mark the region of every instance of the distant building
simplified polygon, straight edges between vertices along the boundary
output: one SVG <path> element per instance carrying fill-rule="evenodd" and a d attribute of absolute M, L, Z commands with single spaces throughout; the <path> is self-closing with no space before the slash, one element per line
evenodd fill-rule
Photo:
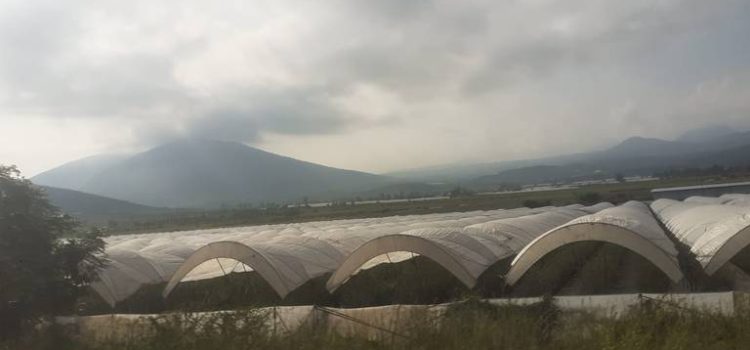
<path fill-rule="evenodd" d="M 750 193 L 750 182 L 741 182 L 737 183 L 732 183 L 705 185 L 681 187 L 665 188 L 653 189 L 651 192 L 655 200 L 656 199 L 666 198 L 668 199 L 683 200 L 689 197 L 694 196 L 717 197 L 729 193 Z"/>

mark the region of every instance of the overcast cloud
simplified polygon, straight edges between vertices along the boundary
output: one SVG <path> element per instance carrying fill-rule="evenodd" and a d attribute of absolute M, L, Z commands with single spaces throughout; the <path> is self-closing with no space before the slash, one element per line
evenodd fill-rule
<path fill-rule="evenodd" d="M 333 166 L 376 172 L 455 162 L 504 160 L 583 151 L 605 147 L 633 135 L 672 138 L 689 129 L 713 123 L 750 129 L 750 2 L 741 0 L 577 1 L 528 0 L 496 1 L 387 0 L 329 1 L 127 1 L 84 0 L 48 1 L 0 0 L 0 163 L 16 163 L 29 175 L 70 160 L 92 154 L 132 152 L 184 136 L 238 141 L 289 156 Z"/>

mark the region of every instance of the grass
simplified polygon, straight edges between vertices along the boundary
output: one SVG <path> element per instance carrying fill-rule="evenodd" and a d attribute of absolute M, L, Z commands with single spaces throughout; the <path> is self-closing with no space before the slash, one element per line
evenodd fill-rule
<path fill-rule="evenodd" d="M 311 322 L 291 331 L 274 331 L 267 321 L 270 315 L 260 309 L 246 309 L 231 313 L 193 314 L 173 314 L 156 317 L 142 325 L 120 330 L 120 337 L 100 337 L 94 340 L 57 326 L 38 330 L 23 339 L 0 345 L 1 350 L 36 349 L 170 350 L 235 349 L 562 349 L 612 349 L 744 349 L 750 340 L 750 311 L 740 311 L 731 316 L 681 308 L 652 301 L 644 301 L 618 319 L 602 318 L 583 312 L 561 311 L 549 300 L 527 306 L 493 305 L 477 300 L 471 299 L 462 303 L 454 304 L 438 317 L 417 313 L 402 321 L 396 333 L 376 332 L 368 336 L 339 332 L 324 321 Z"/>

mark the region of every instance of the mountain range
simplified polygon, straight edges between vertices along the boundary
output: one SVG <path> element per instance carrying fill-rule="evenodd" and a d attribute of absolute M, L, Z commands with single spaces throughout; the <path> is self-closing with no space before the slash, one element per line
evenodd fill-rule
<path fill-rule="evenodd" d="M 693 130 L 672 141 L 652 138 L 632 137 L 607 150 L 532 161 L 530 165 L 501 171 L 491 175 L 485 175 L 469 180 L 470 184 L 477 186 L 492 186 L 504 183 L 512 183 L 527 184 L 610 178 L 618 174 L 629 176 L 647 176 L 673 168 L 703 168 L 717 165 L 726 167 L 750 165 L 750 132 L 744 131 L 725 130 L 722 134 L 715 127 L 704 132 Z"/>
<path fill-rule="evenodd" d="M 388 183 L 386 177 L 355 171 L 333 168 L 278 155 L 247 146 L 241 143 L 190 139 L 170 143 L 130 156 L 97 156 L 69 163 L 31 178 L 36 184 L 70 189 L 145 205 L 159 207 L 205 208 L 246 203 L 254 204 L 275 201 L 298 201 L 307 196 L 323 199 L 380 186 Z"/>
<path fill-rule="evenodd" d="M 512 183 L 525 184 L 581 180 L 610 177 L 616 174 L 631 175 L 650 175 L 671 167 L 708 167 L 715 164 L 726 166 L 750 165 L 750 132 L 718 127 L 692 130 L 673 140 L 633 137 L 605 150 L 536 159 L 476 164 L 459 164 L 378 175 L 329 167 L 282 156 L 234 142 L 189 139 L 165 144 L 135 155 L 97 156 L 74 161 L 35 176 L 31 180 L 37 184 L 51 187 L 51 194 L 66 211 L 96 212 L 96 206 L 81 207 L 81 203 L 99 203 L 102 207 L 139 213 L 152 212 L 161 208 L 216 208 L 224 205 L 255 204 L 266 202 L 283 202 L 332 200 L 355 197 L 374 198 L 383 193 L 403 193 L 440 194 L 456 184 L 466 185 L 479 190 L 496 188 L 498 184 Z M 106 205 L 102 204 L 106 196 L 116 200 Z M 95 196 L 82 198 L 88 194 Z"/>
<path fill-rule="evenodd" d="M 605 150 L 561 155 L 532 159 L 479 163 L 463 163 L 449 164 L 396 171 L 384 174 L 388 176 L 414 181 L 471 183 L 478 179 L 499 174 L 505 171 L 518 172 L 518 169 L 533 168 L 528 170 L 532 172 L 534 167 L 543 167 L 540 169 L 549 169 L 553 166 L 573 166 L 577 164 L 588 164 L 595 168 L 598 161 L 611 159 L 618 161 L 628 159 L 637 166 L 640 161 L 650 158 L 659 157 L 672 158 L 689 157 L 698 153 L 718 152 L 735 148 L 739 148 L 750 143 L 750 132 L 739 130 L 725 126 L 710 125 L 705 127 L 690 130 L 681 135 L 674 140 L 665 140 L 653 138 L 631 137 Z M 672 159 L 667 159 L 667 163 L 672 163 Z M 666 159 L 660 158 L 659 162 Z"/>

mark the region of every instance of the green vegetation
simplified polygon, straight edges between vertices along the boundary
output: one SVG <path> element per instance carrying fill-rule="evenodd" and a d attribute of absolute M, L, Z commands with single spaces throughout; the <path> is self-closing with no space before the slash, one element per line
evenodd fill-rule
<path fill-rule="evenodd" d="M 441 316 L 430 313 L 415 313 L 399 322 L 400 326 L 392 331 L 374 329 L 370 336 L 339 332 L 323 320 L 312 319 L 295 330 L 278 329 L 269 322 L 271 312 L 259 309 L 245 309 L 230 313 L 190 314 L 171 314 L 158 316 L 141 325 L 125 324 L 117 331 L 118 337 L 100 337 L 96 340 L 76 334 L 74 329 L 53 326 L 40 331 L 34 336 L 0 346 L 4 350 L 29 349 L 84 350 L 88 349 L 127 350 L 270 349 L 556 349 L 591 349 L 652 349 L 744 349 L 750 340 L 750 312 L 741 309 L 735 315 L 723 315 L 683 308 L 663 301 L 644 299 L 620 318 L 605 318 L 584 312 L 560 311 L 550 299 L 529 306 L 495 305 L 473 299 L 452 305 Z"/>
<path fill-rule="evenodd" d="M 103 262 L 94 255 L 102 251 L 105 243 L 97 237 L 96 232 L 75 237 L 76 223 L 68 217 L 61 215 L 57 209 L 49 204 L 42 191 L 21 177 L 17 168 L 0 166 L 0 339 L 14 337 L 46 316 L 71 312 L 75 301 L 83 288 L 91 279 L 96 268 L 102 267 Z"/>
<path fill-rule="evenodd" d="M 602 196 L 597 192 L 586 192 L 579 195 L 578 196 L 578 201 L 580 204 L 587 205 L 593 205 L 602 201 Z"/>
<path fill-rule="evenodd" d="M 470 197 L 475 195 L 476 193 L 470 189 L 459 186 L 458 186 L 454 188 L 449 192 L 449 198 L 453 198 Z"/>

